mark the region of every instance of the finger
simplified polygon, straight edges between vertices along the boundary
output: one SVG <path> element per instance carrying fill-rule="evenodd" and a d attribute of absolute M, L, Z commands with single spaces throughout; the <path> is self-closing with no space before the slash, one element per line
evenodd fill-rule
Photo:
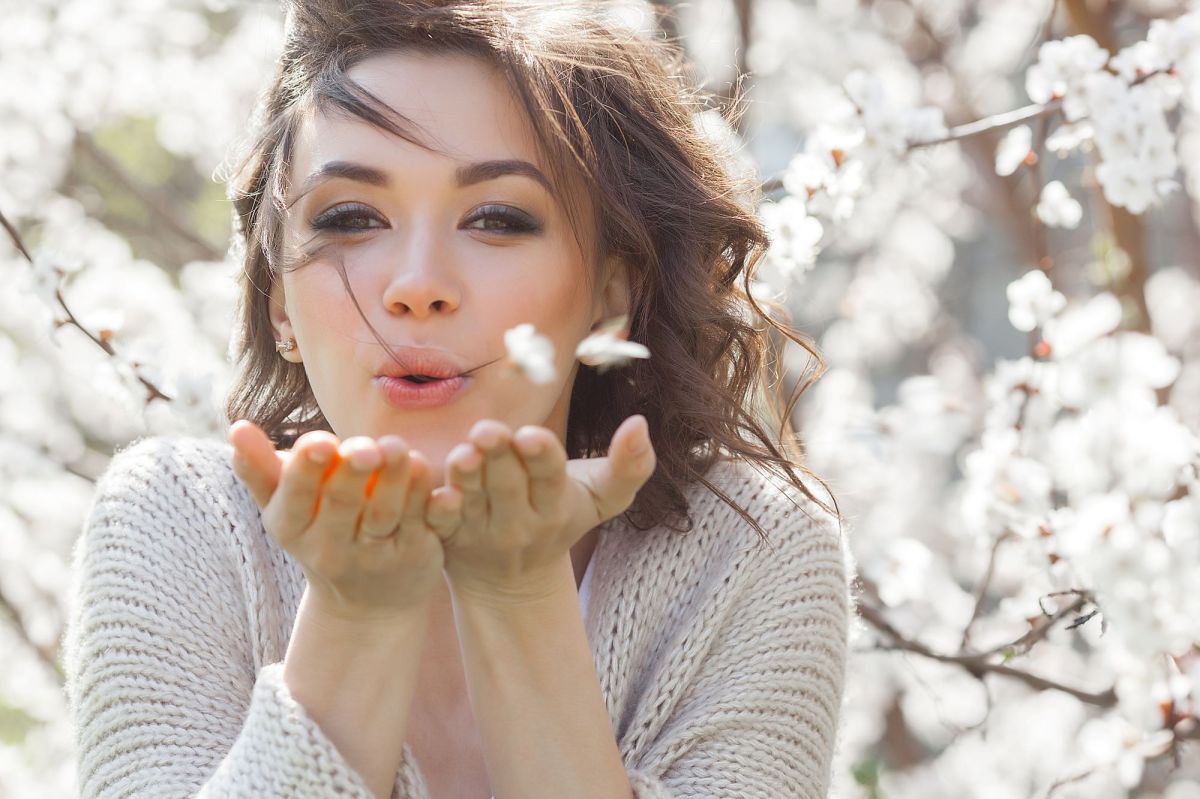
<path fill-rule="evenodd" d="M 448 485 L 438 486 L 433 490 L 426 505 L 426 523 L 435 534 L 444 542 L 452 536 L 461 523 L 463 493 L 456 488 Z"/>
<path fill-rule="evenodd" d="M 508 519 L 528 506 L 529 500 L 528 476 L 523 464 L 514 451 L 511 444 L 512 433 L 507 426 L 494 420 L 481 420 L 475 424 L 468 436 L 486 458 L 483 469 L 483 487 L 488 499 L 489 513 L 495 519 Z"/>
<path fill-rule="evenodd" d="M 319 496 L 317 513 L 312 526 L 331 533 L 333 541 L 349 544 L 355 540 L 359 519 L 365 503 L 367 485 L 373 474 L 382 464 L 382 457 L 374 441 L 367 436 L 353 436 L 340 443 L 337 466 L 326 479 Z"/>
<path fill-rule="evenodd" d="M 228 439 L 234 449 L 232 463 L 235 473 L 247 487 L 255 501 L 261 509 L 265 507 L 278 484 L 280 465 L 274 445 L 264 431 L 257 425 L 247 420 L 242 419 L 234 422 L 228 433 Z"/>
<path fill-rule="evenodd" d="M 487 510 L 487 498 L 483 488 L 483 470 L 484 457 L 471 442 L 464 442 L 455 446 L 446 457 L 446 484 L 456 488 L 462 495 L 461 515 L 463 524 L 470 524 L 486 518 Z"/>
<path fill-rule="evenodd" d="M 637 493 L 653 473 L 657 461 L 644 429 L 645 419 L 639 415 L 625 420 L 614 434 L 606 457 L 579 462 L 578 468 L 596 501 L 596 511 L 605 521 L 630 507 Z M 640 452 L 637 443 L 644 443 L 645 449 Z"/>
<path fill-rule="evenodd" d="M 410 476 L 410 462 L 407 443 L 399 436 L 389 435 L 380 439 L 379 445 L 383 458 L 383 465 L 373 476 L 374 482 L 368 482 L 368 499 L 363 511 L 358 533 L 359 538 L 385 538 L 396 532 L 404 507 Z"/>
<path fill-rule="evenodd" d="M 410 467 L 410 477 L 404 501 L 404 506 L 398 525 L 402 535 L 425 530 L 425 509 L 432 486 L 432 469 L 425 458 L 419 451 L 414 450 L 409 453 Z"/>
<path fill-rule="evenodd" d="M 264 515 L 270 519 L 272 532 L 282 544 L 287 544 L 299 537 L 313 522 L 323 481 L 327 473 L 336 466 L 338 444 L 337 437 L 326 431 L 314 431 L 304 434 L 295 444 L 290 460 L 283 466 L 278 486 Z"/>
<path fill-rule="evenodd" d="M 649 433 L 648 422 L 644 416 L 637 414 L 626 419 L 614 434 L 609 451 L 610 457 L 614 458 L 614 471 L 621 478 L 641 484 L 653 473 L 656 459 Z"/>
<path fill-rule="evenodd" d="M 566 479 L 566 453 L 556 435 L 544 427 L 524 426 L 514 435 L 514 445 L 529 475 L 529 488 L 530 506 L 538 513 L 548 513 L 553 507 Z"/>

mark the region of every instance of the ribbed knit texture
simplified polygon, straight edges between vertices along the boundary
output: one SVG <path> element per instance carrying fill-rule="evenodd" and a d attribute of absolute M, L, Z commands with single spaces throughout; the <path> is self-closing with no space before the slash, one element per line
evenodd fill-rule
<path fill-rule="evenodd" d="M 586 619 L 587 606 L 590 595 L 594 558 L 590 558 L 588 563 L 585 569 L 583 577 L 579 585 L 578 592 L 581 613 Z"/>
<path fill-rule="evenodd" d="M 281 667 L 306 579 L 299 564 L 264 531 L 259 509 L 230 466 L 232 447 L 223 441 L 174 435 L 145 438 L 119 452 L 103 475 L 74 554 L 72 601 L 63 651 L 69 703 L 76 732 L 81 797 L 318 799 L 335 796 L 373 799 L 365 783 L 287 689 Z M 640 532 L 615 519 L 604 525 L 590 563 L 584 621 L 604 701 L 636 799 L 740 798 L 747 799 L 823 799 L 827 795 L 846 665 L 853 564 L 836 520 L 797 491 L 744 464 L 724 460 L 708 476 L 761 524 L 775 548 L 762 546 L 754 529 L 700 482 L 688 488 L 695 529 L 682 535 L 663 528 Z M 393 799 L 428 799 L 427 787 L 407 744 Z"/>

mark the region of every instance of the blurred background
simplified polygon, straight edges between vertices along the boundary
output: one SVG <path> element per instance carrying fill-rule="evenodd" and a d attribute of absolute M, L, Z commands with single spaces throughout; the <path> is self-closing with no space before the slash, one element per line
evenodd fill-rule
<path fill-rule="evenodd" d="M 652 36 L 678 38 L 698 82 L 725 108 L 745 109 L 733 126 L 716 110 L 696 118 L 725 147 L 733 169 L 755 172 L 766 190 L 760 210 L 775 242 L 756 279 L 755 295 L 784 303 L 796 328 L 815 342 L 828 368 L 793 408 L 809 467 L 833 488 L 859 569 L 861 598 L 831 794 L 846 799 L 888 797 L 1200 797 L 1195 701 L 1200 691 L 1200 602 L 1194 589 L 1200 563 L 1200 60 L 1200 4 L 1167 0 L 665 0 L 612 3 L 613 16 Z M 224 437 L 221 401 L 232 372 L 228 356 L 237 270 L 224 180 L 283 41 L 278 3 L 218 0 L 0 0 L 0 273 L 0 798 L 75 796 L 75 746 L 62 688 L 59 646 L 71 598 L 71 555 L 97 479 L 114 451 L 143 436 L 174 432 Z M 802 348 L 789 346 L 785 394 L 813 368 Z"/>

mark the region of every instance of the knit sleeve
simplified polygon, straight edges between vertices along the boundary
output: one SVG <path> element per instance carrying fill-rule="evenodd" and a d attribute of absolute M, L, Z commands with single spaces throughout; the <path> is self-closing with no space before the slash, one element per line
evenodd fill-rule
<path fill-rule="evenodd" d="M 735 796 L 745 799 L 827 799 L 844 685 L 852 604 L 849 581 L 854 567 L 837 519 L 808 501 L 810 518 L 798 509 L 775 505 L 770 518 L 758 518 L 775 547 L 757 549 L 738 572 L 737 582 L 727 587 L 736 595 L 719 618 L 705 621 L 720 626 L 694 676 L 679 676 L 689 683 L 646 757 L 626 766 L 635 799 L 712 799 Z"/>
<path fill-rule="evenodd" d="M 197 439 L 174 436 L 145 439 L 118 453 L 102 477 L 73 554 L 72 600 L 63 650 L 67 697 L 74 728 L 80 796 L 85 798 L 278 797 L 322 799 L 333 795 L 374 799 L 369 788 L 286 689 L 280 662 L 255 670 L 238 560 L 229 542 L 231 514 L 202 467 L 215 450 Z"/>

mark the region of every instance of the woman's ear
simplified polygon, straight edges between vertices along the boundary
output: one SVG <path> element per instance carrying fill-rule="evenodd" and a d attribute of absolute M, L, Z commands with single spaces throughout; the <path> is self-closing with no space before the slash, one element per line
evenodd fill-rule
<path fill-rule="evenodd" d="M 298 344 L 294 341 L 295 337 L 284 303 L 284 293 L 281 279 L 274 279 L 269 294 L 269 318 L 277 345 L 281 342 L 287 342 L 292 341 L 292 348 L 285 350 L 278 350 L 281 357 L 290 362 L 297 363 L 301 362 Z"/>
<path fill-rule="evenodd" d="M 271 280 L 271 291 L 269 295 L 268 311 L 271 322 L 271 330 L 275 331 L 276 341 L 292 335 L 292 324 L 288 319 L 288 312 L 283 306 L 283 280 Z"/>
<path fill-rule="evenodd" d="M 631 301 L 629 290 L 630 269 L 624 259 L 614 255 L 607 258 L 602 271 L 603 279 L 593 316 L 593 326 L 602 321 L 630 313 Z"/>

